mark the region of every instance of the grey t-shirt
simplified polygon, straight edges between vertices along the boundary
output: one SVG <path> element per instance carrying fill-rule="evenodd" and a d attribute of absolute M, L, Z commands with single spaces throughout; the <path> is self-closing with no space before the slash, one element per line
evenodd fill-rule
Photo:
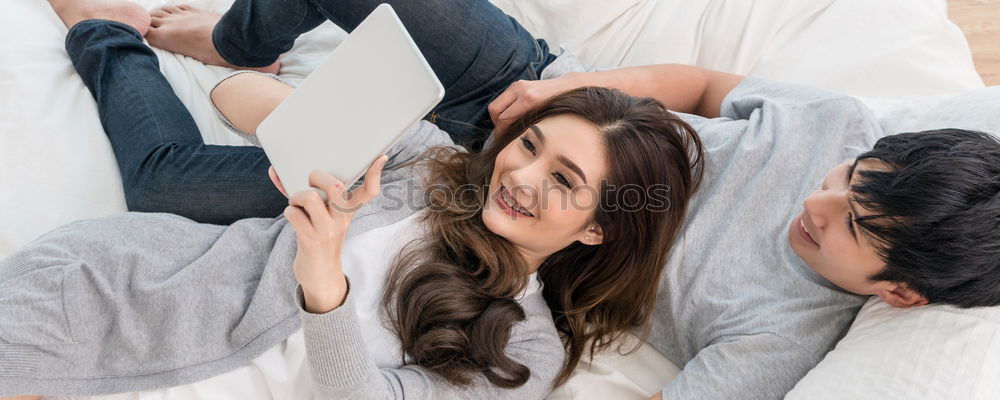
<path fill-rule="evenodd" d="M 703 184 L 693 200 L 683 232 L 673 248 L 660 285 L 650 342 L 684 371 L 664 389 L 664 399 L 780 399 L 828 352 L 850 324 L 865 298 L 842 291 L 812 271 L 790 248 L 786 232 L 793 218 L 802 212 L 802 201 L 817 187 L 830 168 L 871 148 L 882 133 L 875 117 L 857 99 L 825 90 L 749 77 L 724 98 L 721 118 L 711 119 L 682 115 L 700 134 L 705 145 L 707 162 Z"/>

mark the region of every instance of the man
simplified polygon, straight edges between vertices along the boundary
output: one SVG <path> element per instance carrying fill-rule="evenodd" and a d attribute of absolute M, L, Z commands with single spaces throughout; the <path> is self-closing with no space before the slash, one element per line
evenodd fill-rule
<path fill-rule="evenodd" d="M 700 132 L 708 155 L 704 182 L 691 207 L 688 223 L 665 268 L 649 341 L 684 371 L 661 392 L 664 399 L 779 399 L 826 354 L 843 334 L 867 295 L 876 295 L 894 306 L 909 307 L 935 302 L 969 306 L 1000 304 L 998 235 L 1000 143 L 985 134 L 953 130 L 886 137 L 869 111 L 855 99 L 828 91 L 677 65 L 661 65 L 596 72 L 563 73 L 581 67 L 567 54 L 557 59 L 535 41 L 526 39 L 516 21 L 509 40 L 490 36 L 493 46 L 471 37 L 470 27 L 512 24 L 487 2 L 442 0 L 422 3 L 413 11 L 403 2 L 394 5 L 435 71 L 457 76 L 434 119 L 453 125 L 457 140 L 475 143 L 493 123 L 500 128 L 552 95 L 580 86 L 612 86 L 632 95 L 657 98 L 670 109 L 689 114 L 685 119 Z M 268 67 L 303 33 L 327 18 L 360 20 L 359 16 L 337 15 L 336 2 L 270 2 L 266 0 L 239 0 L 223 18 L 186 7 L 168 8 L 153 13 L 153 27 L 147 37 L 152 44 L 215 64 Z M 469 55 L 488 54 L 498 45 L 504 56 L 486 60 Z M 463 104 L 449 109 L 448 98 Z M 554 79 L 531 82 L 540 74 Z"/>
<path fill-rule="evenodd" d="M 682 240 L 675 245 L 661 285 L 650 342 L 684 371 L 663 390 L 662 398 L 781 398 L 843 335 L 867 295 L 875 295 L 896 308 L 938 303 L 967 307 L 1000 305 L 1000 145 L 995 137 L 974 131 L 946 130 L 885 136 L 870 112 L 857 100 L 828 91 L 682 66 L 662 65 L 566 75 L 550 81 L 519 82 L 490 105 L 491 114 L 501 124 L 532 107 L 534 101 L 579 85 L 612 86 L 637 96 L 655 97 L 677 109 L 719 119 L 687 118 L 705 142 L 707 166 L 704 185 L 693 201 Z"/>

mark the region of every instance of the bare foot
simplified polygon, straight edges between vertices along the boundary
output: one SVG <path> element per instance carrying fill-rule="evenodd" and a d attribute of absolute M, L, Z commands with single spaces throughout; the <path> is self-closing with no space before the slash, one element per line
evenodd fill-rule
<path fill-rule="evenodd" d="M 172 52 L 188 56 L 198 60 L 206 64 L 238 69 L 247 69 L 267 73 L 277 74 L 281 65 L 277 62 L 269 66 L 252 68 L 235 66 L 225 61 L 218 53 L 212 41 L 212 31 L 221 18 L 221 15 L 186 5 L 164 7 L 150 14 L 152 18 L 151 27 L 146 38 L 151 45 Z"/>
<path fill-rule="evenodd" d="M 136 29 L 140 34 L 145 35 L 149 29 L 151 19 L 149 14 L 141 5 L 123 0 L 50 0 L 50 4 L 56 13 L 62 20 L 66 26 L 70 28 L 82 21 L 92 19 L 99 19 L 110 20 L 124 23 Z"/>

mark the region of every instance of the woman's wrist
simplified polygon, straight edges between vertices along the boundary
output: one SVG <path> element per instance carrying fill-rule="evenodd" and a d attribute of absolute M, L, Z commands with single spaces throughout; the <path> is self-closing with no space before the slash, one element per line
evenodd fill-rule
<path fill-rule="evenodd" d="M 312 314 L 325 314 L 338 308 L 344 303 L 348 294 L 349 288 L 346 278 L 342 273 L 332 280 L 333 281 L 320 283 L 321 282 L 307 284 L 301 282 L 305 311 Z"/>

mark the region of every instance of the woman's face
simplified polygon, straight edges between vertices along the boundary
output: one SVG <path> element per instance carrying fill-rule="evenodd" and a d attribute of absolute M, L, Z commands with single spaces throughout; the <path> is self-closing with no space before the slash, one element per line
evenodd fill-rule
<path fill-rule="evenodd" d="M 515 244 L 528 259 L 529 264 L 537 265 L 546 257 L 578 240 L 589 245 L 600 244 L 603 238 L 601 229 L 593 220 L 599 201 L 599 183 L 605 179 L 609 169 L 603 135 L 593 123 L 574 115 L 558 115 L 544 119 L 523 132 L 503 149 L 496 158 L 489 188 L 489 194 L 482 216 L 487 228 Z"/>

